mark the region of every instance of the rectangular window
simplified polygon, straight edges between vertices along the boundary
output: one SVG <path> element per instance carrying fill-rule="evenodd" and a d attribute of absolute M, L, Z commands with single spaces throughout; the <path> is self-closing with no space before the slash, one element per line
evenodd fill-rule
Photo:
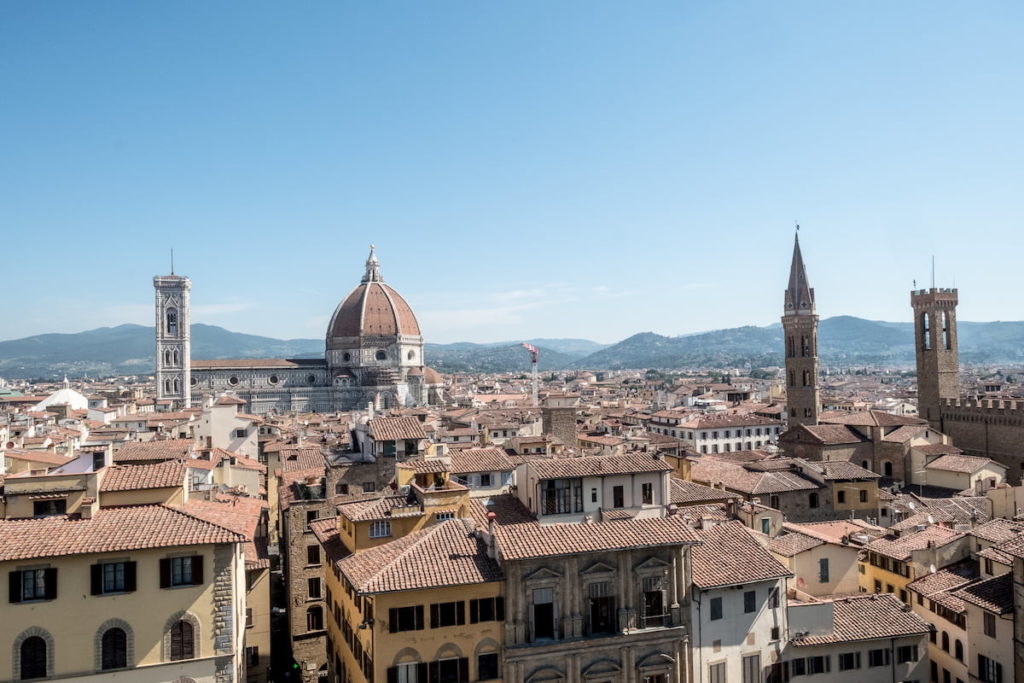
<path fill-rule="evenodd" d="M 722 661 L 723 662 L 717 662 L 709 665 L 709 683 L 727 683 L 726 674 L 726 662 Z"/>
<path fill-rule="evenodd" d="M 247 435 L 247 430 L 245 429 L 237 429 L 235 432 L 235 437 L 238 438 L 245 438 Z"/>
<path fill-rule="evenodd" d="M 423 630 L 424 626 L 424 607 L 421 605 L 389 609 L 389 631 L 393 633 L 417 630 Z"/>
<path fill-rule="evenodd" d="M 307 579 L 307 594 L 309 599 L 321 599 L 321 582 L 319 577 L 315 577 Z"/>
<path fill-rule="evenodd" d="M 498 654 L 496 653 L 478 654 L 477 661 L 477 681 L 491 680 L 500 678 Z"/>
<path fill-rule="evenodd" d="M 830 672 L 830 656 L 815 656 L 806 658 L 807 666 L 807 673 L 810 675 Z"/>
<path fill-rule="evenodd" d="M 723 618 L 722 597 L 715 597 L 710 600 L 710 620 L 718 620 Z"/>
<path fill-rule="evenodd" d="M 743 683 L 761 683 L 762 679 L 761 673 L 760 654 L 753 654 L 742 657 L 742 677 Z"/>
<path fill-rule="evenodd" d="M 643 483 L 641 489 L 642 487 L 642 503 L 647 505 L 653 504 L 653 484 L 649 483 Z"/>
<path fill-rule="evenodd" d="M 451 520 L 455 518 L 455 511 L 442 511 L 435 513 L 435 520 L 438 522 L 442 521 Z"/>
<path fill-rule="evenodd" d="M 1002 683 L 1002 664 L 979 654 L 978 657 L 978 674 L 979 680 L 983 683 Z"/>
<path fill-rule="evenodd" d="M 897 663 L 901 664 L 915 662 L 918 660 L 918 650 L 916 645 L 911 645 L 909 646 L 902 646 L 897 649 Z"/>
<path fill-rule="evenodd" d="M 554 613 L 553 588 L 539 588 L 532 591 L 533 605 L 533 623 L 535 639 L 553 639 L 555 636 Z"/>
<path fill-rule="evenodd" d="M 989 612 L 983 612 L 983 622 L 984 634 L 989 637 L 996 638 L 996 619 L 995 615 Z"/>
<path fill-rule="evenodd" d="M 613 486 L 613 508 L 624 508 L 624 486 Z"/>
<path fill-rule="evenodd" d="M 780 604 L 779 596 L 779 592 L 778 588 L 772 588 L 769 592 L 769 608 L 774 609 L 779 608 Z"/>
<path fill-rule="evenodd" d="M 542 490 L 542 514 L 548 515 L 557 514 L 566 514 L 574 512 L 582 512 L 583 508 L 582 479 L 555 479 L 544 482 Z"/>
<path fill-rule="evenodd" d="M 253 608 L 246 608 L 245 613 L 245 628 L 253 628 Z"/>
<path fill-rule="evenodd" d="M 859 500 L 862 504 L 868 502 L 868 494 L 867 490 L 860 490 L 859 493 Z"/>
<path fill-rule="evenodd" d="M 320 554 L 320 547 L 317 545 L 309 545 L 307 548 L 307 565 L 318 565 L 321 563 Z"/>
<path fill-rule="evenodd" d="M 39 500 L 33 501 L 33 517 L 42 517 L 62 515 L 66 513 L 66 499 L 58 499 L 56 500 Z"/>
<path fill-rule="evenodd" d="M 9 601 L 14 603 L 43 600 L 50 600 L 56 598 L 57 578 L 57 568 L 44 568 L 9 572 L 10 590 Z"/>
<path fill-rule="evenodd" d="M 163 558 L 160 562 L 160 580 L 161 588 L 202 585 L 203 581 L 203 556 L 198 556 Z"/>
<path fill-rule="evenodd" d="M 827 558 L 820 558 L 819 561 L 819 581 L 822 583 L 828 583 L 829 579 L 829 562 Z"/>
<path fill-rule="evenodd" d="M 771 525 L 770 518 L 766 517 L 762 517 L 760 521 L 761 525 L 761 533 L 766 535 L 770 535 Z"/>
<path fill-rule="evenodd" d="M 474 623 L 492 621 L 504 621 L 504 598 L 499 596 L 491 598 L 476 599 L 470 600 L 470 623 Z"/>
<path fill-rule="evenodd" d="M 744 592 L 744 613 L 750 613 L 756 611 L 756 590 Z"/>
<path fill-rule="evenodd" d="M 482 473 L 480 476 L 480 487 L 490 487 L 492 484 L 492 475 L 489 473 Z"/>
<path fill-rule="evenodd" d="M 375 520 L 370 524 L 369 538 L 383 538 L 390 537 L 392 533 L 391 530 L 391 525 L 389 520 Z"/>
<path fill-rule="evenodd" d="M 588 633 L 593 634 L 611 634 L 617 631 L 617 621 L 614 596 L 610 594 L 610 582 L 596 582 L 588 585 L 587 590 L 587 603 Z"/>
<path fill-rule="evenodd" d="M 790 660 L 791 675 L 794 677 L 806 675 L 807 671 L 806 664 L 806 660 L 802 658 Z"/>
<path fill-rule="evenodd" d="M 362 482 L 362 488 L 364 493 L 373 493 L 375 490 L 375 483 L 372 481 Z"/>
<path fill-rule="evenodd" d="M 130 592 L 135 590 L 136 567 L 135 562 L 116 562 L 114 563 L 102 563 L 91 566 L 91 594 L 96 595 Z"/>
<path fill-rule="evenodd" d="M 306 519 L 307 525 L 315 521 L 317 521 L 318 517 L 318 511 L 314 510 L 308 510 L 306 513 Z"/>
<path fill-rule="evenodd" d="M 430 605 L 430 624 L 431 628 L 447 627 L 465 624 L 465 604 L 462 600 L 456 602 L 434 603 Z"/>
<path fill-rule="evenodd" d="M 875 667 L 888 666 L 890 663 L 890 650 L 886 648 L 878 649 L 870 650 L 868 654 L 868 667 Z"/>
<path fill-rule="evenodd" d="M 853 652 L 840 654 L 838 658 L 839 670 L 844 671 L 859 669 L 861 665 L 859 652 Z"/>

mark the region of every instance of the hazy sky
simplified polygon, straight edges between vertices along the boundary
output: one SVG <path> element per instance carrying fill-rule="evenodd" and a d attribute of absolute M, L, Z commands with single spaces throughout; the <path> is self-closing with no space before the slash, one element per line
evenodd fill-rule
<path fill-rule="evenodd" d="M 1024 2 L 1008 2 L 678 2 L 527 2 L 53 2 L 0 2 L 0 251 L 5 294 L 0 339 L 134 322 L 152 324 L 152 275 L 169 271 L 169 249 L 175 248 L 177 271 L 193 278 L 193 320 L 276 337 L 320 337 L 337 302 L 360 280 L 369 243 L 376 242 L 385 279 L 410 301 L 429 341 L 489 341 L 546 336 L 614 341 L 642 330 L 670 334 L 777 321 L 788 273 L 794 219 L 801 221 L 801 240 L 821 314 L 908 321 L 911 280 L 925 284 L 935 254 L 939 284 L 961 287 L 961 320 L 1024 319 L 1020 269 L 1024 253 Z"/>

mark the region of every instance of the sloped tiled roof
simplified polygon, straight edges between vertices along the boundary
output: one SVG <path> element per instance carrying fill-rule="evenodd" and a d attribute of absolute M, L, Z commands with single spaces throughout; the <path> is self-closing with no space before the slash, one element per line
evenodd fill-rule
<path fill-rule="evenodd" d="M 511 471 L 515 467 L 501 448 L 490 447 L 486 448 L 475 448 L 458 451 L 451 453 L 451 473 L 456 474 L 482 472 Z"/>
<path fill-rule="evenodd" d="M 371 548 L 338 561 L 337 566 L 360 593 L 371 594 L 449 586 L 469 585 L 502 580 L 503 576 L 499 565 L 487 555 L 486 544 L 474 534 L 472 523 L 461 520 L 448 520 L 413 533 L 381 546 Z"/>
<path fill-rule="evenodd" d="M 692 555 L 692 578 L 694 585 L 704 589 L 721 586 L 751 583 L 792 576 L 791 572 L 758 542 L 741 522 L 732 521 L 697 532 L 701 545 L 694 548 Z"/>
<path fill-rule="evenodd" d="M 737 498 L 737 494 L 718 488 L 714 488 L 690 481 L 684 480 L 677 477 L 670 477 L 670 502 L 679 505 L 688 505 L 727 500 Z"/>
<path fill-rule="evenodd" d="M 660 458 L 644 453 L 632 453 L 623 455 L 595 456 L 547 459 L 531 461 L 530 467 L 539 479 L 599 476 L 645 472 L 671 471 L 672 467 Z"/>
<path fill-rule="evenodd" d="M 103 553 L 152 548 L 243 542 L 242 536 L 228 529 L 197 518 L 180 510 L 160 505 L 104 508 L 96 511 L 90 519 L 73 518 L 66 515 L 34 519 L 0 520 L 0 561 L 29 559 L 95 553 Z"/>
<path fill-rule="evenodd" d="M 772 539 L 769 543 L 768 548 L 772 553 L 786 557 L 792 557 L 800 553 L 825 544 L 825 541 L 800 533 L 787 533 Z"/>
<path fill-rule="evenodd" d="M 386 440 L 384 441 L 411 439 L 427 439 L 422 423 L 415 417 L 378 417 L 369 421 L 369 433 L 376 440 Z"/>
<path fill-rule="evenodd" d="M 902 561 L 908 561 L 911 557 L 912 551 L 925 549 L 932 540 L 937 545 L 943 545 L 962 536 L 961 534 L 941 526 L 935 525 L 914 533 L 903 533 L 898 538 L 890 537 L 875 540 L 865 546 L 869 550 Z"/>
<path fill-rule="evenodd" d="M 185 483 L 186 469 L 185 464 L 177 459 L 147 464 L 127 465 L 115 465 L 104 468 L 99 492 L 109 492 L 160 488 L 183 487 Z"/>
<path fill-rule="evenodd" d="M 170 440 L 157 440 L 145 442 L 125 442 L 114 454 L 114 461 L 118 463 L 138 461 L 159 461 L 177 459 L 183 459 L 189 457 L 193 448 L 193 441 L 189 439 L 172 439 Z"/>
<path fill-rule="evenodd" d="M 999 576 L 974 582 L 956 591 L 957 596 L 964 601 L 998 614 L 1005 614 L 1013 611 L 1013 584 L 1012 573 L 1007 573 Z"/>
<path fill-rule="evenodd" d="M 588 524 L 576 523 L 545 524 L 527 523 L 500 525 L 496 526 L 497 539 L 502 557 L 509 560 L 561 556 L 592 552 L 678 545 L 692 545 L 700 542 L 695 532 L 683 523 L 679 515 L 673 517 L 648 519 L 636 519 Z"/>
<path fill-rule="evenodd" d="M 893 638 L 926 634 L 929 630 L 928 624 L 920 617 L 905 607 L 899 599 L 891 594 L 873 594 L 862 597 L 854 596 L 833 600 L 834 618 L 833 631 L 828 634 L 792 638 L 791 643 L 796 646 L 803 646 Z"/>
<path fill-rule="evenodd" d="M 191 515 L 231 530 L 245 538 L 247 542 L 242 546 L 247 568 L 269 567 L 269 557 L 266 539 L 257 539 L 256 534 L 262 515 L 263 510 L 267 509 L 267 502 L 262 499 L 232 496 L 225 500 L 210 501 L 191 499 L 183 505 L 181 509 Z"/>
<path fill-rule="evenodd" d="M 992 462 L 989 458 L 964 455 L 947 454 L 939 457 L 924 466 L 927 469 L 939 470 L 965 474 L 972 474 Z"/>

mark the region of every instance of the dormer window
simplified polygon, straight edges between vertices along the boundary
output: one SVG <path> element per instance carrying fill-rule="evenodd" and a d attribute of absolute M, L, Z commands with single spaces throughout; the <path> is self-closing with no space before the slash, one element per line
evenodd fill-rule
<path fill-rule="evenodd" d="M 41 500 L 33 501 L 33 516 L 37 518 L 44 517 L 62 515 L 66 513 L 66 505 L 67 501 L 64 497 L 59 499 Z"/>

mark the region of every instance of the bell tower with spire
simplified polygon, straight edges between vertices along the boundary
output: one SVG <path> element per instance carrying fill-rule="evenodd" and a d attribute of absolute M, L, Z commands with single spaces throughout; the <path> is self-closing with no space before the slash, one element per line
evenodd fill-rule
<path fill-rule="evenodd" d="M 818 387 L 818 316 L 815 310 L 814 290 L 809 285 L 797 235 L 795 241 L 788 286 L 784 299 L 784 314 L 781 320 L 784 333 L 787 403 L 789 427 L 818 424 L 820 409 L 820 399 Z"/>
<path fill-rule="evenodd" d="M 157 399 L 171 399 L 177 408 L 188 408 L 191 402 L 190 293 L 191 283 L 189 278 L 177 275 L 154 276 L 155 299 L 156 357 L 155 367 Z"/>

